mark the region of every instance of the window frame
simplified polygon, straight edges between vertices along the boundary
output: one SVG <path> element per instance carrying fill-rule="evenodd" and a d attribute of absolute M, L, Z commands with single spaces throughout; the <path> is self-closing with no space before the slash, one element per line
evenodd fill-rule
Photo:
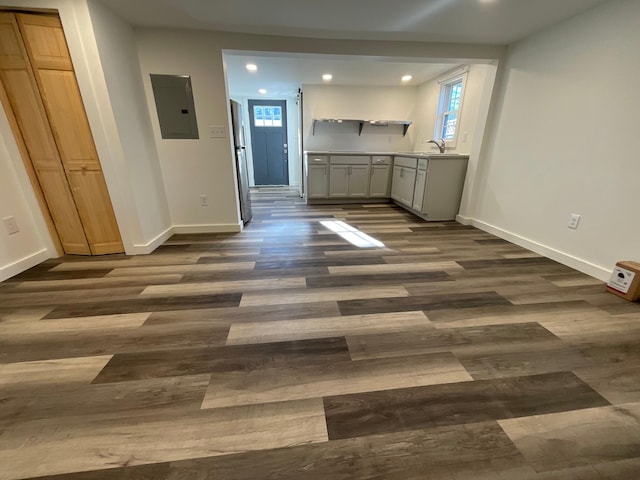
<path fill-rule="evenodd" d="M 454 135 L 452 139 L 444 139 L 447 148 L 456 148 L 459 136 L 466 85 L 468 73 L 468 68 L 463 71 L 455 73 L 454 75 L 449 75 L 438 82 L 440 85 L 440 89 L 438 107 L 433 138 L 438 141 L 444 138 L 442 134 L 443 132 L 445 117 L 453 113 L 457 114 L 456 126 Z M 448 105 L 452 88 L 457 84 L 461 85 L 460 101 L 458 110 L 445 110 Z"/>

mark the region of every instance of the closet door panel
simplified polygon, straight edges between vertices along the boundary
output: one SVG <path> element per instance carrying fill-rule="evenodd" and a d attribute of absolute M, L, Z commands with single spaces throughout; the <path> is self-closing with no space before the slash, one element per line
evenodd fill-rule
<path fill-rule="evenodd" d="M 23 14 L 16 14 L 32 63 L 34 69 L 44 69 L 71 70 L 73 69 L 60 19 L 54 16 L 45 15 Z"/>
<path fill-rule="evenodd" d="M 92 136 L 86 116 L 74 74 L 70 71 L 44 70 L 39 72 L 41 91 L 50 122 L 59 147 L 62 160 L 67 168 L 79 168 L 100 169 L 100 165 L 94 145 Z"/>
<path fill-rule="evenodd" d="M 43 108 L 30 82 L 29 72 L 25 70 L 9 70 L 2 73 L 5 88 L 21 131 L 32 161 L 36 168 L 41 167 L 51 168 L 55 165 L 61 165 L 57 149 Z"/>
<path fill-rule="evenodd" d="M 25 60 L 18 29 L 13 14 L 7 13 L 0 13 L 0 64 L 3 69 L 26 69 L 26 60 Z"/>
<path fill-rule="evenodd" d="M 55 226 L 56 232 L 65 253 L 89 255 L 91 253 L 81 220 L 69 185 L 40 95 L 14 15 L 9 13 L 0 13 L 0 77 L 12 115 L 17 124 L 20 135 L 28 154 L 24 161 L 30 163 L 39 187 L 46 202 L 46 206 Z"/>
<path fill-rule="evenodd" d="M 123 247 L 118 227 L 114 217 L 106 185 L 101 171 L 91 170 L 75 170 L 67 172 L 72 189 L 91 249 L 94 255 L 100 254 L 119 253 L 123 251 Z"/>
<path fill-rule="evenodd" d="M 84 230 L 76 209 L 76 205 L 70 191 L 69 184 L 62 168 L 52 169 L 41 168 L 36 170 L 41 187 L 65 252 L 69 254 L 77 254 L 90 255 L 91 253 Z"/>
<path fill-rule="evenodd" d="M 93 254 L 118 253 L 124 250 L 114 211 L 99 160 L 66 43 L 61 24 L 58 18 L 42 15 L 18 14 L 17 18 L 35 75 L 42 99 L 62 163 L 65 169 L 81 221 L 90 247 Z"/>

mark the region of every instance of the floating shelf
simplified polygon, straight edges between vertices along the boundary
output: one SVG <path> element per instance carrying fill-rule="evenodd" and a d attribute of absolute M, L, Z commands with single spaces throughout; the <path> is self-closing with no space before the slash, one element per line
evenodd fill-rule
<path fill-rule="evenodd" d="M 386 120 L 374 120 L 352 119 L 313 119 L 312 134 L 315 135 L 316 127 L 317 123 L 332 123 L 336 124 L 351 123 L 358 123 L 358 134 L 361 135 L 365 125 L 368 125 L 376 127 L 386 127 L 394 125 L 401 125 L 403 128 L 403 137 L 405 136 L 412 122 L 408 121 Z"/>

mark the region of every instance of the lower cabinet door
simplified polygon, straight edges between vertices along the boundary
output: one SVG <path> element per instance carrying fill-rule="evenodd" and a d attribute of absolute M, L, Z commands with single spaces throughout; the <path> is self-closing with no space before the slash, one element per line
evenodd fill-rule
<path fill-rule="evenodd" d="M 412 205 L 413 209 L 422 212 L 426 182 L 426 170 L 422 170 L 418 169 L 416 176 L 415 186 L 413 200 Z"/>
<path fill-rule="evenodd" d="M 402 180 L 401 185 L 402 185 L 400 202 L 410 207 L 412 206 L 415 186 L 416 174 L 416 169 L 412 168 L 408 168 L 402 167 Z"/>
<path fill-rule="evenodd" d="M 365 198 L 369 195 L 370 165 L 350 165 L 348 179 L 349 197 Z"/>
<path fill-rule="evenodd" d="M 308 170 L 308 193 L 307 191 L 308 198 L 327 198 L 328 194 L 328 165 L 309 165 Z"/>
<path fill-rule="evenodd" d="M 347 197 L 349 193 L 349 166 L 345 165 L 330 165 L 330 174 L 329 197 Z"/>
<path fill-rule="evenodd" d="M 403 184 L 402 185 L 403 180 L 402 176 L 403 172 L 402 171 L 402 167 L 398 166 L 394 166 L 393 170 L 393 174 L 391 192 L 391 198 L 397 201 L 401 201 L 401 197 Z"/>
<path fill-rule="evenodd" d="M 371 170 L 370 192 L 369 196 L 373 198 L 379 198 L 377 197 L 385 198 L 389 196 L 389 183 L 390 165 L 372 165 Z"/>

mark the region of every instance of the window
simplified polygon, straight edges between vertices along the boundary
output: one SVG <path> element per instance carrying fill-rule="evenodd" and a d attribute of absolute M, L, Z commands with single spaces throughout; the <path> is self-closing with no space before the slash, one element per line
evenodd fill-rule
<path fill-rule="evenodd" d="M 457 137 L 457 132 L 460 120 L 465 79 L 466 75 L 458 76 L 445 80 L 441 85 L 440 100 L 438 110 L 438 117 L 434 134 L 434 138 L 438 139 L 442 139 L 447 143 L 455 145 Z"/>
<path fill-rule="evenodd" d="M 282 127 L 282 108 L 279 106 L 256 106 L 253 107 L 254 111 L 254 127 Z"/>

